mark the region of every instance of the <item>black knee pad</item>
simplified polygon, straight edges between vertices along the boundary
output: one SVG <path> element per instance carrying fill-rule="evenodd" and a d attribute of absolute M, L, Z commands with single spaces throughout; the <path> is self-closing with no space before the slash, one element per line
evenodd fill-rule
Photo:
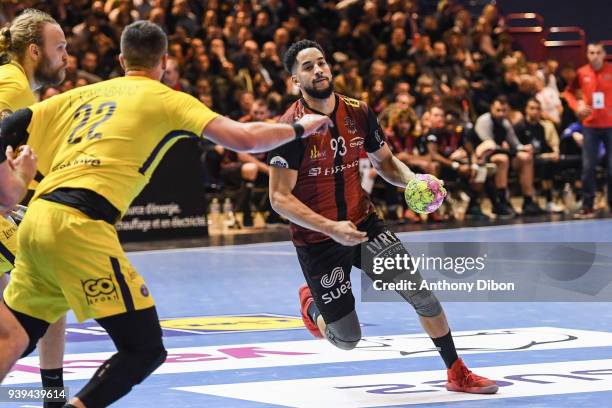
<path fill-rule="evenodd" d="M 12 309 L 7 305 L 6 306 L 16 318 L 27 334 L 29 341 L 27 348 L 21 356 L 21 358 L 25 357 L 34 351 L 39 340 L 46 332 L 49 326 L 49 323 L 43 320 L 35 318 Z"/>
<path fill-rule="evenodd" d="M 121 358 L 125 359 L 126 363 L 129 368 L 128 372 L 126 373 L 128 381 L 132 386 L 139 384 L 156 370 L 165 360 L 167 356 L 167 352 L 160 340 L 159 344 L 144 350 L 136 352 L 123 352 L 121 351 L 117 354 L 121 354 Z"/>
<path fill-rule="evenodd" d="M 358 318 L 355 309 L 352 312 L 338 320 L 330 323 L 326 325 L 326 338 L 337 347 L 344 350 L 353 350 L 361 339 L 361 330 Z"/>
<path fill-rule="evenodd" d="M 151 308 L 146 310 L 138 311 L 128 314 L 99 320 L 107 329 L 117 348 L 118 365 L 129 367 L 125 375 L 129 380 L 129 385 L 135 385 L 140 383 L 165 361 L 167 354 L 162 341 L 162 334 L 155 310 Z"/>
<path fill-rule="evenodd" d="M 439 315 L 442 311 L 442 307 L 436 297 L 434 293 L 429 290 L 421 290 L 412 293 L 408 296 L 407 300 L 411 303 L 418 315 L 425 317 L 434 317 Z"/>

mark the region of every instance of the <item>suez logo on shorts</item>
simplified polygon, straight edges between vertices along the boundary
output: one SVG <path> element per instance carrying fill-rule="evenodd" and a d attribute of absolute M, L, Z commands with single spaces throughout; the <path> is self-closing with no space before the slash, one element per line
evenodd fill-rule
<path fill-rule="evenodd" d="M 308 176 L 317 176 L 324 175 L 326 176 L 333 175 L 344 172 L 344 171 L 359 166 L 359 160 L 356 160 L 348 164 L 345 164 L 323 168 L 321 167 L 314 167 L 309 169 Z"/>
<path fill-rule="evenodd" d="M 90 279 L 83 281 L 81 281 L 88 304 L 94 304 L 109 301 L 115 301 L 119 300 L 118 293 L 110 275 L 107 277 L 96 279 Z"/>
<path fill-rule="evenodd" d="M 339 283 L 343 282 L 345 278 L 345 274 L 342 267 L 336 267 L 328 274 L 326 274 L 321 278 L 320 283 L 323 288 L 329 289 Z M 323 294 L 322 297 L 324 304 L 328 304 L 346 294 L 351 291 L 351 283 L 349 279 L 335 289 Z"/>

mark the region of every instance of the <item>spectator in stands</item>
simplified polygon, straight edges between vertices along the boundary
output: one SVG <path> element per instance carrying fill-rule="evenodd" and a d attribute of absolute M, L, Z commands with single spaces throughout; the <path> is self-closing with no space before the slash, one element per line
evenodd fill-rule
<path fill-rule="evenodd" d="M 393 62 L 397 62 L 404 61 L 407 57 L 408 48 L 407 47 L 407 39 L 405 29 L 402 27 L 398 27 L 393 29 L 388 49 L 388 61 Z"/>
<path fill-rule="evenodd" d="M 255 99 L 253 93 L 248 91 L 240 91 L 238 94 L 238 109 L 230 115 L 237 120 L 249 114 L 250 113 Z"/>
<path fill-rule="evenodd" d="M 442 98 L 442 103 L 444 111 L 451 114 L 460 119 L 463 126 L 471 127 L 476 119 L 476 115 L 470 94 L 470 87 L 468 81 L 462 77 L 458 77 L 453 81 L 450 93 Z"/>
<path fill-rule="evenodd" d="M 553 201 L 553 176 L 558 169 L 560 169 L 559 138 L 558 134 L 554 125 L 551 121 L 545 119 L 542 113 L 542 106 L 540 100 L 533 98 L 528 101 L 526 108 L 524 119 L 515 125 L 515 132 L 521 144 L 532 146 L 535 165 L 535 173 L 537 177 L 542 179 L 542 191 L 547 203 L 546 208 L 548 212 L 562 212 L 564 209 Z"/>
<path fill-rule="evenodd" d="M 476 153 L 479 159 L 484 159 L 496 165 L 495 184 L 495 192 L 492 198 L 493 204 L 493 213 L 502 218 L 514 218 L 516 214 L 508 199 L 508 179 L 510 164 L 517 171 L 523 195 L 523 215 L 541 215 L 545 213 L 534 200 L 535 195 L 533 175 L 534 170 L 533 155 L 533 149 L 531 145 L 524 145 L 520 143 L 508 118 L 509 110 L 509 104 L 505 97 L 501 96 L 496 98 L 491 106 L 490 112 L 482 115 L 477 120 L 474 129 L 481 143 L 476 147 Z"/>
<path fill-rule="evenodd" d="M 558 92 L 565 88 L 560 88 L 557 84 L 557 73 L 559 66 L 558 60 L 551 59 L 547 59 L 543 67 L 537 71 L 537 75 L 544 81 L 544 86 L 549 87 Z"/>
<path fill-rule="evenodd" d="M 545 86 L 545 81 L 539 76 L 535 76 L 535 87 L 536 91 L 535 98 L 540 102 L 542 118 L 551 121 L 555 126 L 560 127 L 561 125 L 561 116 L 563 112 L 563 108 L 558 89 L 556 89 L 556 85 L 550 86 Z"/>
<path fill-rule="evenodd" d="M 432 58 L 428 62 L 424 70 L 425 73 L 427 73 L 437 81 L 437 86 L 443 94 L 448 94 L 453 80 L 457 77 L 463 76 L 462 69 L 450 59 L 447 56 L 447 48 L 445 43 L 441 41 L 434 42 Z"/>
<path fill-rule="evenodd" d="M 363 92 L 363 80 L 359 74 L 359 65 L 357 61 L 349 60 L 344 64 L 342 73 L 334 77 L 333 81 L 334 83 L 334 88 L 337 92 L 358 100 Z"/>
<path fill-rule="evenodd" d="M 82 77 L 88 77 L 88 82 L 98 82 L 102 80 L 101 74 L 103 74 L 99 71 L 98 60 L 98 54 L 93 51 L 87 51 L 84 55 L 80 62 L 81 70 L 85 75 L 79 75 Z"/>
<path fill-rule="evenodd" d="M 253 38 L 257 43 L 262 44 L 273 39 L 274 32 L 276 27 L 276 25 L 271 24 L 269 11 L 262 10 L 256 13 L 255 24 L 253 30 Z"/>
<path fill-rule="evenodd" d="M 583 167 L 582 174 L 583 196 L 582 208 L 576 216 L 580 218 L 591 218 L 595 217 L 594 208 L 594 202 L 596 185 L 595 180 L 595 171 L 599 146 L 602 141 L 605 145 L 607 156 L 608 180 L 608 208 L 612 210 L 612 64 L 605 61 L 606 51 L 601 43 L 589 43 L 587 50 L 588 64 L 580 68 L 574 81 L 568 85 L 565 94 L 569 104 L 583 124 L 584 141 L 583 146 Z"/>
<path fill-rule="evenodd" d="M 167 62 L 166 69 L 163 79 L 163 82 L 169 87 L 178 91 L 188 93 L 194 96 L 197 96 L 195 89 L 185 80 L 181 78 L 180 67 L 176 58 L 169 57 Z"/>

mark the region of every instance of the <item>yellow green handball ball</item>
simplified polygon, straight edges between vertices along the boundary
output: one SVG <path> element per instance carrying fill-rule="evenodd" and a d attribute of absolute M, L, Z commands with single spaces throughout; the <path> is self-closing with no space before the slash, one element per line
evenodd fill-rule
<path fill-rule="evenodd" d="M 433 212 L 439 208 L 447 194 L 442 181 L 431 175 L 427 174 L 417 174 L 415 178 L 409 181 L 405 190 L 405 199 L 409 208 L 413 211 L 420 214 L 427 214 Z"/>

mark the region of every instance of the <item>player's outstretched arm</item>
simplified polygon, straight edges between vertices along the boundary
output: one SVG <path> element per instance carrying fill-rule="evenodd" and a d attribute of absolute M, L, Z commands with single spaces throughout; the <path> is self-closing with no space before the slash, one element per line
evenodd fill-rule
<path fill-rule="evenodd" d="M 414 178 L 415 174 L 411 171 L 409 167 L 393 155 L 387 144 L 384 144 L 381 148 L 374 152 L 367 154 L 374 167 L 381 176 L 388 182 L 398 187 L 404 188 L 410 180 Z"/>
<path fill-rule="evenodd" d="M 348 246 L 352 246 L 367 241 L 366 233 L 358 230 L 356 226 L 350 221 L 333 221 L 316 213 L 295 197 L 292 193 L 297 181 L 298 173 L 296 170 L 281 168 L 270 166 L 270 176 L 269 191 L 271 204 L 274 210 L 294 223 L 306 228 L 326 234 L 340 244 Z"/>
<path fill-rule="evenodd" d="M 333 124 L 327 116 L 307 114 L 292 125 L 286 124 L 257 122 L 241 123 L 219 115 L 207 125 L 203 132 L 203 136 L 216 143 L 238 152 L 248 152 L 255 153 L 268 151 L 299 138 L 307 137 L 315 133 L 324 132 Z"/>

